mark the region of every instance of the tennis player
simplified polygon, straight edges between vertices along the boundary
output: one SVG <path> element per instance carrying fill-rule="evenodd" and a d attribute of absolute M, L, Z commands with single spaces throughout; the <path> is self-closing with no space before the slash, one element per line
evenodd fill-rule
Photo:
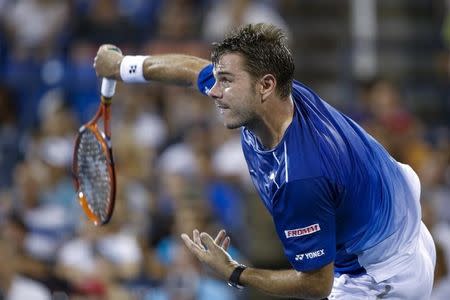
<path fill-rule="evenodd" d="M 435 249 L 431 235 L 421 221 L 420 196 L 420 182 L 414 171 L 408 166 L 395 161 L 377 141 L 352 120 L 329 105 L 313 91 L 301 83 L 293 80 L 294 64 L 282 31 L 270 24 L 252 24 L 240 28 L 228 34 L 224 40 L 213 45 L 212 62 L 195 57 L 175 54 L 148 56 L 122 56 L 113 45 L 101 45 L 93 64 L 98 75 L 128 82 L 158 81 L 195 86 L 214 100 L 227 128 L 241 128 L 242 147 L 253 182 L 262 200 L 272 217 L 286 256 L 293 268 L 289 270 L 267 270 L 241 265 L 226 252 L 230 239 L 222 229 L 214 239 L 207 233 L 195 230 L 191 236 L 183 234 L 182 239 L 193 254 L 236 287 L 250 286 L 274 295 L 312 299 L 326 298 L 335 299 L 428 299 L 432 290 L 435 261 Z"/>

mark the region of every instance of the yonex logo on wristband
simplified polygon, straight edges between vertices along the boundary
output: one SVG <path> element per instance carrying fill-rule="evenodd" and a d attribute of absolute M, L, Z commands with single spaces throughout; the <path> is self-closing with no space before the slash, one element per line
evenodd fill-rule
<path fill-rule="evenodd" d="M 121 79 L 125 82 L 138 83 L 142 83 L 147 82 L 144 76 L 143 64 L 147 56 L 124 56 L 121 62 L 120 67 L 120 75 Z"/>
<path fill-rule="evenodd" d="M 135 73 L 136 73 L 137 65 L 131 65 L 129 71 L 130 74 Z"/>

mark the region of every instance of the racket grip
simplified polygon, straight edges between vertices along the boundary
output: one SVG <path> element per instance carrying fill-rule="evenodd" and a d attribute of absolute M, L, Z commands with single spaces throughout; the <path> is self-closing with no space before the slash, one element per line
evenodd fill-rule
<path fill-rule="evenodd" d="M 115 91 L 116 84 L 116 80 L 105 78 L 103 78 L 101 88 L 101 94 L 106 98 L 110 98 L 114 95 Z"/>

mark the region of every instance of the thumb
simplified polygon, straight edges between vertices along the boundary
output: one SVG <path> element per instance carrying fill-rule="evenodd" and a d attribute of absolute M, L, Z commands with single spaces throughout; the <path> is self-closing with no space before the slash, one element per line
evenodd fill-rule
<path fill-rule="evenodd" d="M 217 247 L 217 246 L 214 241 L 212 237 L 208 234 L 204 232 L 203 231 L 200 235 L 200 238 L 203 244 L 210 250 L 215 247 Z"/>

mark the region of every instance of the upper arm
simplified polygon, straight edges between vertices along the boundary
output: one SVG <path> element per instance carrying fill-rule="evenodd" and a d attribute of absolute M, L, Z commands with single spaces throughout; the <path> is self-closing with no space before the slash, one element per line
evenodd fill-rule
<path fill-rule="evenodd" d="M 286 183 L 279 191 L 275 198 L 272 213 L 277 232 L 284 248 L 285 254 L 293 267 L 298 271 L 307 272 L 317 270 L 334 261 L 336 253 L 335 210 L 335 206 L 336 192 L 334 187 L 328 180 L 323 177 L 311 178 L 313 179 L 298 180 Z"/>

